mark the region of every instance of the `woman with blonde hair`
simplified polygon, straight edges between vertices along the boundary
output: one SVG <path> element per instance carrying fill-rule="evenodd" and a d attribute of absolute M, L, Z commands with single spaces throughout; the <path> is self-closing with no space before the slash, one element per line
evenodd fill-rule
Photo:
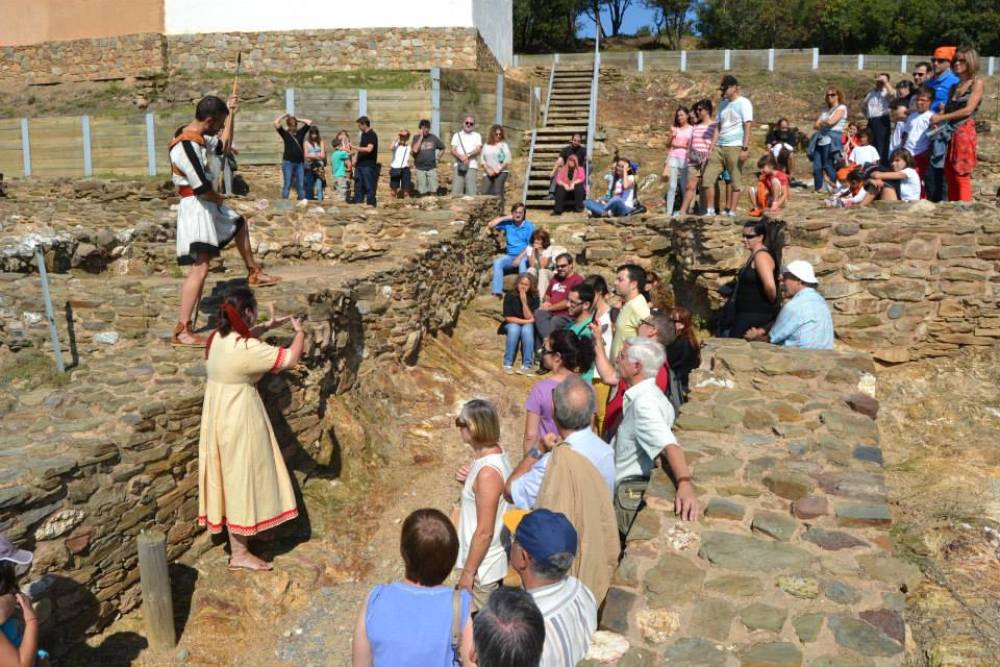
<path fill-rule="evenodd" d="M 471 591 L 477 609 L 485 603 L 491 592 L 499 588 L 508 566 L 507 556 L 500 539 L 503 514 L 508 510 L 508 503 L 503 497 L 504 486 L 513 469 L 499 443 L 500 435 L 499 418 L 492 403 L 481 399 L 474 399 L 465 403 L 455 421 L 463 442 L 471 447 L 474 461 L 460 469 L 456 478 L 463 483 L 457 526 L 459 542 L 459 551 L 456 565 L 461 571 L 457 588 Z"/>
<path fill-rule="evenodd" d="M 959 78 L 959 82 L 952 90 L 943 112 L 934 114 L 931 118 L 931 124 L 942 128 L 936 133 L 943 140 L 950 136 L 944 160 L 944 171 L 949 201 L 970 201 L 972 197 L 971 176 L 977 162 L 977 136 L 975 124 L 975 114 L 983 98 L 984 82 L 978 75 L 979 59 L 977 51 L 973 47 L 964 46 L 958 48 L 953 59 L 953 70 Z"/>

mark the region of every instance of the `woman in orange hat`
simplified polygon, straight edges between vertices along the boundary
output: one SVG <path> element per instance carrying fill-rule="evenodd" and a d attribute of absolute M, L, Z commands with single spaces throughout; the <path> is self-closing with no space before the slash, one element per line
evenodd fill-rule
<path fill-rule="evenodd" d="M 975 114 L 983 98 L 984 83 L 978 76 L 978 53 L 971 47 L 959 47 L 955 54 L 951 65 L 959 78 L 959 83 L 953 88 L 943 113 L 936 113 L 931 118 L 931 122 L 935 127 L 948 122 L 953 129 L 944 164 L 944 173 L 947 185 L 947 192 L 949 201 L 970 201 L 972 197 L 971 175 L 976 165 L 977 139 L 975 124 Z"/>

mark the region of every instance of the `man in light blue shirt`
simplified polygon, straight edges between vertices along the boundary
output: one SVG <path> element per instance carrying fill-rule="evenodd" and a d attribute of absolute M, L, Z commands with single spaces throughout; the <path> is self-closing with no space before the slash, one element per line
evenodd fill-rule
<path fill-rule="evenodd" d="M 772 344 L 807 349 L 833 349 L 834 333 L 831 313 L 825 300 L 816 290 L 818 283 L 811 265 L 802 259 L 788 263 L 782 274 L 782 289 L 784 294 L 791 298 L 784 305 L 769 332 L 756 327 L 746 333 L 747 340 L 762 340 L 766 337 Z"/>
<path fill-rule="evenodd" d="M 527 251 L 534 229 L 532 223 L 526 219 L 526 209 L 523 203 L 517 203 L 512 207 L 511 216 L 500 216 L 488 222 L 488 228 L 501 230 L 505 233 L 506 241 L 506 254 L 497 258 L 493 263 L 492 293 L 499 298 L 503 296 L 503 276 L 516 266 L 519 273 L 526 273 L 528 266 Z"/>
<path fill-rule="evenodd" d="M 532 450 L 511 474 L 506 485 L 505 494 L 510 502 L 523 509 L 533 509 L 542 485 L 553 446 L 563 439 L 575 451 L 589 460 L 599 472 L 607 485 L 609 495 L 613 495 L 615 480 L 615 456 L 611 446 L 595 434 L 590 428 L 596 408 L 596 399 L 592 385 L 576 376 L 571 376 L 559 384 L 553 392 L 554 418 L 560 435 L 548 434 L 541 445 L 545 452 Z"/>

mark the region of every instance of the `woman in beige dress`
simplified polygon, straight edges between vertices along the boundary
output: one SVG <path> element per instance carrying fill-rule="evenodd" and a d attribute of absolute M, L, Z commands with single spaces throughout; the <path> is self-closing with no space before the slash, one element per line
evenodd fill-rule
<path fill-rule="evenodd" d="M 256 326 L 257 302 L 249 288 L 235 288 L 223 298 L 217 330 L 209 337 L 206 352 L 207 381 L 203 406 L 199 448 L 199 523 L 215 534 L 227 528 L 231 547 L 229 569 L 270 570 L 272 565 L 249 552 L 247 542 L 249 538 L 296 517 L 298 512 L 290 478 L 266 411 L 255 385 L 266 372 L 276 373 L 296 365 L 301 358 L 304 336 L 300 323 L 294 318 L 284 317 Z M 271 346 L 257 338 L 262 332 L 289 322 L 296 332 L 289 348 Z"/>

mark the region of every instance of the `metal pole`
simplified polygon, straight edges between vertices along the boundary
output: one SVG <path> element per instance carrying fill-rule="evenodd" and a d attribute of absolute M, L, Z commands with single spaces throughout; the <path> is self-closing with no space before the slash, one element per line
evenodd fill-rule
<path fill-rule="evenodd" d="M 358 112 L 359 116 L 367 116 L 368 112 L 368 93 L 367 89 L 358 89 Z"/>
<path fill-rule="evenodd" d="M 22 149 L 23 176 L 28 177 L 32 176 L 31 153 L 30 142 L 29 119 L 26 117 L 22 117 L 20 122 Z"/>
<path fill-rule="evenodd" d="M 54 317 L 54 311 L 50 294 L 43 252 L 41 245 L 36 245 L 35 250 L 36 259 L 39 272 L 45 310 L 48 323 L 51 342 L 57 370 L 60 374 L 65 372 L 65 369 L 58 332 Z"/>
<path fill-rule="evenodd" d="M 441 71 L 439 67 L 432 67 L 430 71 L 431 89 L 431 132 L 436 136 L 440 136 L 440 131 L 441 117 L 440 112 L 441 108 L 440 95 Z"/>
<path fill-rule="evenodd" d="M 285 110 L 287 114 L 291 115 L 295 115 L 295 95 L 294 88 L 288 88 L 285 92 Z"/>
<path fill-rule="evenodd" d="M 83 148 L 84 176 L 89 177 L 93 174 L 90 118 L 87 114 L 81 117 L 81 124 Z"/>
<path fill-rule="evenodd" d="M 156 176 L 157 171 L 156 162 L 155 124 L 153 113 L 146 113 L 145 119 L 146 123 L 147 155 L 148 176 Z"/>

